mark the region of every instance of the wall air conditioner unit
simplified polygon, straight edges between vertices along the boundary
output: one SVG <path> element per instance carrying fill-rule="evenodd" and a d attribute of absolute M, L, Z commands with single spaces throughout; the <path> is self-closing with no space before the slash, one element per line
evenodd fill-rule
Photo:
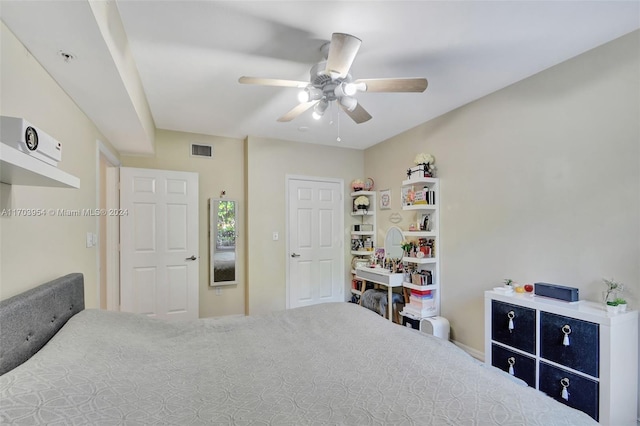
<path fill-rule="evenodd" d="M 1 142 L 22 152 L 56 167 L 61 159 L 62 150 L 61 143 L 56 140 L 52 137 L 22 118 L 4 116 L 0 116 L 0 142 Z"/>

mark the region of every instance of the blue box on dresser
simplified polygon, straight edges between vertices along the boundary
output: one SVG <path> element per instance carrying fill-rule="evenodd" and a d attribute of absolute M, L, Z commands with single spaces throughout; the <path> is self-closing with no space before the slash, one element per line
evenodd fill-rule
<path fill-rule="evenodd" d="M 495 291 L 485 291 L 485 363 L 510 373 L 562 403 L 587 413 L 602 424 L 616 426 L 636 426 L 637 408 L 638 346 L 638 311 L 613 314 L 608 313 L 604 304 L 587 301 L 570 302 L 520 293 L 506 294 Z"/>

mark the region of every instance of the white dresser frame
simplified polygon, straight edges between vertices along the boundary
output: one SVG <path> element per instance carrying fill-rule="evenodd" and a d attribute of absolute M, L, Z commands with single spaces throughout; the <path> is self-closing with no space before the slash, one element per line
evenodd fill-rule
<path fill-rule="evenodd" d="M 637 426 L 638 331 L 638 310 L 612 314 L 607 312 L 604 304 L 587 301 L 567 302 L 528 294 L 516 293 L 508 295 L 495 291 L 485 291 L 485 365 L 492 366 L 492 343 L 535 359 L 536 369 L 536 388 L 539 388 L 539 376 L 540 361 L 553 365 L 599 382 L 599 423 L 614 426 Z M 540 312 L 547 312 L 599 324 L 599 379 L 586 374 L 545 359 L 540 356 Z M 492 340 L 491 331 L 491 300 L 495 300 L 536 310 L 536 354 L 531 354 Z"/>

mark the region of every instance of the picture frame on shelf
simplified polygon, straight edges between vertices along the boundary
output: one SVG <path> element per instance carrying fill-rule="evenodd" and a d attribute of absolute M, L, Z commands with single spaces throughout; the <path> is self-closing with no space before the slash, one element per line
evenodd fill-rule
<path fill-rule="evenodd" d="M 391 209 L 391 189 L 386 189 L 384 190 L 380 190 L 379 192 L 380 196 L 379 205 L 380 210 L 386 210 Z"/>
<path fill-rule="evenodd" d="M 421 231 L 432 231 L 431 214 L 429 213 L 422 213 L 424 214 L 420 214 L 419 225 Z"/>

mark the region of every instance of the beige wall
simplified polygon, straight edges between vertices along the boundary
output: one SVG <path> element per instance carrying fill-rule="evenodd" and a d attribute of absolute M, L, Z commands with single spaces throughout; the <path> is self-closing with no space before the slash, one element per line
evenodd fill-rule
<path fill-rule="evenodd" d="M 24 118 L 62 143 L 63 151 L 59 169 L 80 178 L 80 189 L 71 189 L 0 185 L 0 209 L 97 209 L 96 189 L 97 161 L 97 139 L 101 139 L 107 146 L 111 148 L 92 123 L 4 25 L 0 22 L 0 91 L 1 95 L 0 114 Z M 85 277 L 85 301 L 87 307 L 98 307 L 97 262 L 97 247 L 85 248 L 86 232 L 97 233 L 98 225 L 96 217 L 64 217 L 47 215 L 46 217 L 0 217 L 0 299 L 5 299 L 54 278 L 72 272 L 82 272 Z"/>
<path fill-rule="evenodd" d="M 249 137 L 246 142 L 247 194 L 247 251 L 248 313 L 252 315 L 286 309 L 286 235 L 287 225 L 285 221 L 285 175 L 299 175 L 343 179 L 345 184 L 345 299 L 349 290 L 347 286 L 351 257 L 348 253 L 351 199 L 348 195 L 350 182 L 356 178 L 363 178 L 364 158 L 363 151 L 337 147 L 314 145 L 253 137 Z M 279 241 L 272 241 L 272 231 L 278 231 L 280 236 Z"/>
<path fill-rule="evenodd" d="M 221 191 L 226 190 L 226 198 L 239 201 L 238 216 L 239 220 L 238 229 L 240 236 L 244 236 L 244 211 L 245 207 L 244 196 L 244 170 L 243 166 L 244 146 L 242 139 L 236 139 L 162 130 L 156 130 L 156 154 L 151 157 L 121 156 L 122 166 L 129 167 L 146 168 L 195 172 L 199 173 L 199 274 L 200 278 L 199 289 L 199 313 L 201 317 L 241 314 L 245 314 L 245 266 L 244 245 L 241 237 L 237 246 L 238 258 L 237 272 L 238 284 L 222 287 L 221 295 L 216 295 L 213 287 L 209 287 L 209 248 L 208 229 L 209 225 L 208 202 L 209 198 L 219 198 Z M 190 156 L 191 143 L 208 144 L 213 145 L 213 158 L 199 158 Z"/>
<path fill-rule="evenodd" d="M 626 295 L 635 308 L 640 302 L 640 32 L 636 32 L 591 51 L 426 123 L 367 150 L 365 154 L 365 170 L 379 185 L 393 189 L 393 210 L 379 216 L 379 228 L 387 226 L 388 213 L 400 210 L 398 191 L 415 154 L 423 151 L 435 155 L 441 184 L 441 235 L 442 315 L 451 320 L 453 339 L 483 352 L 483 291 L 500 284 L 504 278 L 513 278 L 517 283 L 547 282 L 579 287 L 583 299 L 600 299 L 603 277 L 613 277 L 627 285 Z"/>

